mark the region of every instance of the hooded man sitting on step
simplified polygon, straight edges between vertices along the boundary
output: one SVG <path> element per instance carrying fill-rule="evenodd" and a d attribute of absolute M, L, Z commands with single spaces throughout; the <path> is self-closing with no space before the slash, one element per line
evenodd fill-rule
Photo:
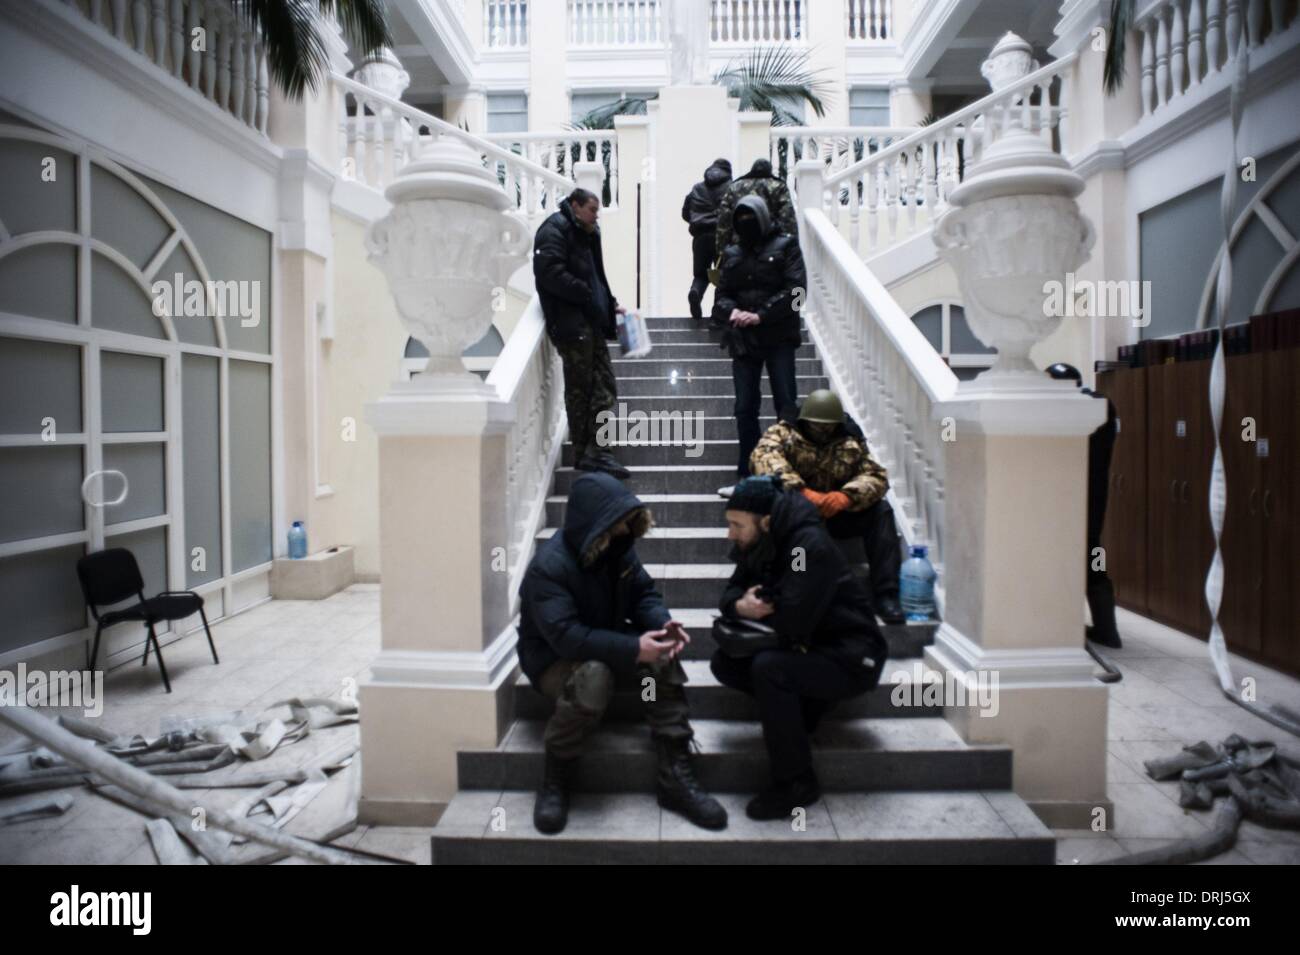
<path fill-rule="evenodd" d="M 638 498 L 613 476 L 599 472 L 578 476 L 570 488 L 563 530 L 539 547 L 522 581 L 518 652 L 520 664 L 533 686 L 556 703 L 546 729 L 544 778 L 535 803 L 534 823 L 539 832 L 554 834 L 566 827 L 573 774 L 587 738 L 596 730 L 619 682 L 637 688 L 658 756 L 658 803 L 706 829 L 726 828 L 726 809 L 702 790 L 694 774 L 690 746 L 693 739 L 684 687 L 688 679 L 678 657 L 690 639 L 682 625 L 673 620 L 633 547 L 652 525 L 651 515 Z"/>

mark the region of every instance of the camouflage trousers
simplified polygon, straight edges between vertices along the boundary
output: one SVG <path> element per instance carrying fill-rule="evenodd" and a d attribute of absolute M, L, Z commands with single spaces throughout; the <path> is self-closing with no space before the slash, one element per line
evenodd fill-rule
<path fill-rule="evenodd" d="M 616 682 L 612 669 L 601 661 L 557 661 L 542 674 L 537 688 L 555 703 L 555 710 L 545 728 L 544 740 L 546 751 L 565 761 L 580 756 L 586 740 L 597 728 L 613 696 Z M 679 660 L 670 663 L 638 666 L 635 687 L 653 736 L 660 739 L 689 740 L 693 737 L 685 691 L 687 676 Z"/>
<path fill-rule="evenodd" d="M 564 392 L 570 439 L 574 448 L 574 463 L 578 462 L 586 451 L 596 451 L 596 440 L 599 427 L 597 416 L 603 411 L 613 411 L 617 398 L 617 389 L 607 343 L 599 334 L 593 332 L 579 340 L 556 345 L 563 366 Z"/>

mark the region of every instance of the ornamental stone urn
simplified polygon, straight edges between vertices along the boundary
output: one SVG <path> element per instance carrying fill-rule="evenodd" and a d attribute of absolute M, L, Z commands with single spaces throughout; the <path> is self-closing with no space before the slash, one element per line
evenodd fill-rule
<path fill-rule="evenodd" d="M 981 74 L 989 84 L 992 91 L 997 92 L 1028 75 L 1039 68 L 1039 63 L 1033 58 L 1031 44 L 1009 30 L 995 45 L 981 65 Z"/>
<path fill-rule="evenodd" d="M 1015 125 L 1004 133 L 972 168 L 969 177 L 949 195 L 949 208 L 934 229 L 934 240 L 942 256 L 955 271 L 961 288 L 967 321 L 978 340 L 999 351 L 994 365 L 979 376 L 982 386 L 1031 387 L 1046 380 L 1029 359 L 1030 348 L 1056 331 L 1063 317 L 1049 309 L 1051 283 L 1061 282 L 1087 260 L 1096 236 L 1089 220 L 1081 214 L 1075 201 L 1085 184 L 1063 157 L 1051 151 L 1042 138 Z"/>
<path fill-rule="evenodd" d="M 463 367 L 462 352 L 485 335 L 492 321 L 493 306 L 512 273 L 528 260 L 532 239 L 526 220 L 509 210 L 515 206 L 476 151 L 454 138 L 442 134 L 384 190 L 392 211 L 369 227 L 364 240 L 369 259 L 384 273 L 405 328 L 430 352 L 426 371 L 412 383 L 412 391 L 484 391 L 483 382 Z"/>

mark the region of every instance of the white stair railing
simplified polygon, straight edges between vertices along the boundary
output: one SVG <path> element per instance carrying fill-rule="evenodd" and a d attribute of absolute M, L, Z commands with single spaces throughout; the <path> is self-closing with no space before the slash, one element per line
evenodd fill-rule
<path fill-rule="evenodd" d="M 1298 24 L 1294 5 L 1281 0 L 1154 0 L 1138 10 L 1130 40 L 1139 47 L 1141 70 L 1140 89 L 1143 116 L 1151 115 L 1207 81 L 1229 74 L 1244 29 L 1251 49 L 1267 43 Z"/>
<path fill-rule="evenodd" d="M 849 241 L 863 256 L 899 238 L 900 215 L 906 214 L 910 233 L 917 229 L 918 210 L 922 217 L 922 227 L 931 224 L 946 207 L 948 194 L 962 182 L 970 165 L 1007 129 L 1020 126 L 1042 135 L 1059 152 L 1059 129 L 1067 114 L 1060 88 L 1077 54 L 1071 53 L 933 124 L 928 125 L 825 178 L 820 205 L 837 227 L 843 214 L 849 215 Z M 887 235 L 881 236 L 881 219 L 886 223 Z M 865 238 L 861 224 L 866 217 Z"/>
<path fill-rule="evenodd" d="M 555 211 L 559 201 L 573 189 L 573 180 L 511 151 L 335 72 L 330 79 L 341 98 L 340 149 L 346 163 L 345 175 L 381 192 L 408 163 L 416 160 L 442 136 L 453 138 L 476 150 L 486 167 L 493 170 L 506 193 L 514 200 L 516 209 L 530 219 Z"/>
<path fill-rule="evenodd" d="M 92 0 L 88 6 L 66 0 L 61 4 L 40 0 L 43 5 L 75 12 L 180 83 L 188 85 L 238 121 L 265 135 L 267 129 L 270 89 L 265 45 L 228 3 L 216 3 L 209 0 Z M 201 30 L 205 43 L 200 51 L 191 40 Z"/>
<path fill-rule="evenodd" d="M 804 317 L 833 388 L 865 432 L 872 452 L 889 473 L 893 506 L 907 544 L 927 544 L 938 575 L 936 590 L 942 606 L 945 561 L 944 506 L 945 459 L 942 424 L 935 420 L 934 407 L 956 395 L 957 377 L 820 208 L 804 206 L 800 240 L 809 279 L 808 297 Z"/>
<path fill-rule="evenodd" d="M 847 24 L 846 35 L 850 41 L 895 41 L 892 0 L 845 0 Z"/>
<path fill-rule="evenodd" d="M 508 150 L 558 175 L 577 183 L 577 164 L 581 162 L 597 162 L 604 166 L 602 203 L 612 212 L 618 208 L 618 136 L 614 130 L 570 130 L 562 132 L 491 133 L 483 135 L 482 139 Z"/>
<path fill-rule="evenodd" d="M 545 520 L 545 504 L 562 446 L 566 425 L 561 371 L 557 353 L 547 337 L 539 299 L 534 296 L 489 374 L 487 383 L 495 387 L 500 399 L 515 406 L 515 414 L 507 435 L 507 464 L 505 506 L 507 511 L 510 617 L 518 613 L 518 592 L 523 573 L 532 555 L 535 538 Z"/>
<path fill-rule="evenodd" d="M 770 134 L 770 157 L 775 175 L 785 180 L 790 188 L 794 189 L 795 169 L 799 160 L 812 158 L 820 159 L 825 163 L 828 175 L 847 169 L 851 165 L 916 132 L 918 127 L 887 127 L 883 126 L 835 127 L 784 126 L 772 128 Z"/>
<path fill-rule="evenodd" d="M 807 0 L 712 0 L 711 25 L 711 43 L 721 47 L 753 45 L 763 43 L 804 43 L 804 17 Z"/>
<path fill-rule="evenodd" d="M 658 0 L 568 0 L 568 42 L 571 47 L 653 47 L 662 43 L 661 25 L 662 3 Z"/>

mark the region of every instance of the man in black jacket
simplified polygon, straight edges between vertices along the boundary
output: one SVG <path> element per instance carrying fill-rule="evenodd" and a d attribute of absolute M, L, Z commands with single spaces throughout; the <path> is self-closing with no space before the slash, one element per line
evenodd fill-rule
<path fill-rule="evenodd" d="M 521 666 L 532 685 L 556 703 L 545 731 L 545 772 L 534 810 L 535 828 L 548 834 L 562 830 L 567 820 L 569 784 L 585 741 L 598 726 L 618 681 L 635 685 L 643 702 L 658 756 L 658 803 L 709 830 L 726 828 L 726 810 L 700 788 L 692 767 L 690 745 L 693 737 L 684 690 L 687 677 L 677 656 L 690 640 L 681 624 L 671 619 L 662 598 L 635 554 L 634 542 L 651 527 L 651 516 L 639 499 L 609 474 L 580 475 L 571 486 L 563 530 L 539 548 L 522 581 L 518 652 Z"/>
<path fill-rule="evenodd" d="M 777 229 L 764 198 L 749 194 L 738 201 L 733 224 L 739 241 L 727 246 L 721 257 L 719 286 L 715 295 L 713 318 L 715 323 L 728 325 L 722 341 L 732 357 L 736 399 L 734 409 L 739 440 L 738 477 L 749 475 L 749 458 L 760 437 L 759 417 L 763 367 L 767 368 L 776 414 L 797 402 L 795 352 L 802 340 L 799 310 L 806 290 L 806 274 L 797 237 Z"/>
<path fill-rule="evenodd" d="M 736 567 L 719 603 L 723 615 L 761 621 L 775 630 L 782 640 L 782 648 L 762 651 L 749 658 L 733 658 L 716 651 L 710 665 L 719 682 L 753 695 L 757 699 L 773 783 L 748 803 L 747 814 L 756 820 L 787 818 L 796 807 L 805 807 L 821 798 L 819 785 L 813 769 L 809 735 L 834 703 L 876 687 L 887 657 L 887 646 L 875 624 L 870 599 L 828 533 L 815 507 L 796 491 L 783 491 L 776 478 L 748 477 L 737 484 L 725 508 Z"/>
<path fill-rule="evenodd" d="M 691 317 L 702 321 L 702 297 L 709 284 L 708 271 L 715 258 L 716 234 L 719 206 L 731 181 L 732 169 L 728 160 L 719 157 L 706 169 L 702 181 L 695 184 L 684 200 L 681 218 L 689 224 L 689 232 L 692 237 L 693 281 L 688 296 Z"/>
<path fill-rule="evenodd" d="M 613 295 L 604 270 L 598 219 L 601 200 L 589 191 L 577 187 L 542 224 L 535 235 L 533 267 L 536 288 L 545 318 L 547 333 L 562 359 L 567 416 L 576 469 L 589 471 L 602 470 L 624 479 L 631 475 L 597 440 L 600 413 L 612 411 L 618 396 L 606 340 L 616 338 L 616 316 L 625 312 Z"/>
<path fill-rule="evenodd" d="M 1114 446 L 1117 436 L 1117 415 L 1114 405 L 1107 397 L 1082 386 L 1082 377 L 1077 368 L 1065 363 L 1056 363 L 1048 367 L 1047 372 L 1053 379 L 1074 381 L 1084 394 L 1107 401 L 1107 420 L 1090 435 L 1088 456 L 1087 559 L 1086 595 L 1093 623 L 1084 630 L 1087 639 L 1109 648 L 1121 648 L 1122 642 L 1117 628 L 1114 587 L 1105 568 L 1104 555 L 1101 551 L 1101 540 L 1108 501 L 1109 475 Z"/>

